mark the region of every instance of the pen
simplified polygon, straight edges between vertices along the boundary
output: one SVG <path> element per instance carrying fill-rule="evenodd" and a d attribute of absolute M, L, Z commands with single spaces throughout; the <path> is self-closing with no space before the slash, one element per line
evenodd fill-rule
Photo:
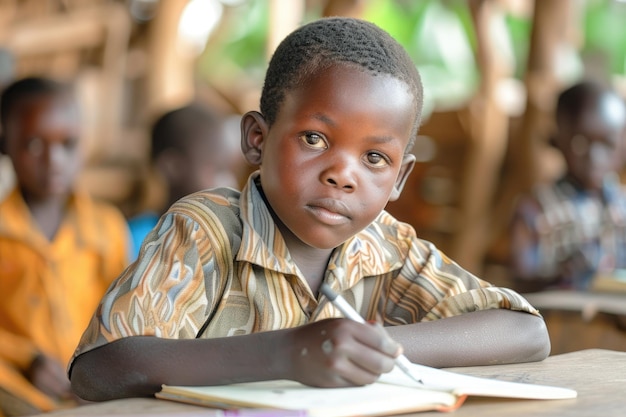
<path fill-rule="evenodd" d="M 298 410 L 276 409 L 249 409 L 244 408 L 240 409 L 236 409 L 226 410 L 221 411 L 221 416 L 226 417 L 307 417 L 309 413 L 305 410 Z"/>
<path fill-rule="evenodd" d="M 324 283 L 321 286 L 320 291 L 332 302 L 334 306 L 338 308 L 346 318 L 362 323 L 367 323 L 343 297 L 332 290 L 328 284 Z M 407 357 L 403 354 L 395 358 L 395 365 L 399 368 L 409 377 L 414 381 L 420 384 L 424 384 L 422 380 L 414 376 L 409 368 L 411 363 Z"/>

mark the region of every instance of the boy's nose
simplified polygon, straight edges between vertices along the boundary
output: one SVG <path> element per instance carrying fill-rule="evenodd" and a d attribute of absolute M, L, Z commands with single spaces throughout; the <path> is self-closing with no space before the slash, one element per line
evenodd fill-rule
<path fill-rule="evenodd" d="M 610 160 L 611 156 L 611 150 L 605 146 L 599 143 L 592 143 L 590 147 L 589 154 L 588 153 L 589 158 L 593 164 L 597 165 L 601 165 L 605 164 Z"/>
<path fill-rule="evenodd" d="M 65 153 L 62 145 L 58 144 L 53 144 L 48 147 L 48 152 L 49 164 L 52 166 L 57 166 L 65 163 Z"/>
<path fill-rule="evenodd" d="M 321 177 L 322 183 L 351 192 L 355 190 L 357 182 L 355 176 L 354 171 L 348 161 L 343 160 L 341 161 L 337 161 L 330 167 L 322 172 Z"/>

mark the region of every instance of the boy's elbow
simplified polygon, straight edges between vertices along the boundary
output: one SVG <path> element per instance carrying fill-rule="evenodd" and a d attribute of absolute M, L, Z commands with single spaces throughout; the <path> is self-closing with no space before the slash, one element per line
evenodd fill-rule
<path fill-rule="evenodd" d="M 91 369 L 88 365 L 89 361 L 85 359 L 84 354 L 77 357 L 72 365 L 70 372 L 70 379 L 72 391 L 79 397 L 82 399 L 90 401 L 103 401 L 109 399 L 104 394 L 98 382 L 98 373 L 96 369 Z"/>
<path fill-rule="evenodd" d="M 115 365 L 103 365 L 101 356 L 97 354 L 97 350 L 81 354 L 75 359 L 70 371 L 70 379 L 72 391 L 80 398 L 89 401 L 104 401 L 133 396 L 127 393 L 125 387 L 127 381 L 123 381 L 124 378 Z"/>
<path fill-rule="evenodd" d="M 528 331 L 526 335 L 527 357 L 526 361 L 530 362 L 537 361 L 541 361 L 545 359 L 549 356 L 551 348 L 551 344 L 547 327 L 545 322 L 542 317 L 536 316 L 530 316 L 532 318 L 528 327 Z"/>
<path fill-rule="evenodd" d="M 128 352 L 141 352 L 141 349 L 130 347 L 135 339 L 131 338 L 124 338 L 81 354 L 75 359 L 70 370 L 70 381 L 73 392 L 81 398 L 90 401 L 103 401 L 123 398 L 138 397 L 150 397 L 161 388 L 160 384 L 148 383 L 150 376 L 144 371 L 150 368 L 150 364 L 141 360 L 142 355 L 134 355 Z"/>

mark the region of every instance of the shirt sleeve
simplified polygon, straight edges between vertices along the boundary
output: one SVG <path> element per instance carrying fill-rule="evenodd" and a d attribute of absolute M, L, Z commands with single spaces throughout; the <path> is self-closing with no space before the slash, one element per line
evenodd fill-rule
<path fill-rule="evenodd" d="M 195 338 L 207 318 L 215 308 L 224 284 L 221 279 L 228 267 L 227 263 L 233 261 L 215 252 L 215 247 L 223 247 L 218 227 L 208 227 L 206 220 L 199 221 L 186 213 L 171 211 L 162 217 L 157 225 L 146 238 L 137 260 L 127 268 L 108 290 L 97 309 L 73 357 L 118 339 L 130 336 L 154 336 L 166 338 Z"/>
<path fill-rule="evenodd" d="M 0 340 L 2 341 L 0 344 L 0 361 L 6 361 L 18 369 L 24 371 L 30 366 L 32 362 L 39 353 L 39 351 L 33 342 L 27 338 L 8 331 L 6 329 L 0 328 Z"/>
<path fill-rule="evenodd" d="M 131 258 L 131 236 L 129 227 L 123 216 L 118 210 L 111 207 L 102 207 L 99 215 L 102 231 L 110 244 L 108 245 L 102 272 L 105 285 L 110 285 L 128 265 Z"/>
<path fill-rule="evenodd" d="M 559 263 L 556 251 L 559 239 L 541 238 L 542 234 L 548 238 L 551 233 L 549 224 L 538 200 L 529 195 L 520 199 L 514 210 L 510 226 L 511 246 L 511 262 L 515 280 L 538 280 L 553 281 L 559 274 Z M 549 244 L 542 244 L 542 240 Z"/>
<path fill-rule="evenodd" d="M 501 308 L 525 312 L 536 315 L 540 313 L 523 297 L 511 289 L 495 287 L 465 270 L 441 252 L 431 242 L 413 238 L 407 256 L 399 274 L 390 282 L 386 312 L 386 321 L 390 324 L 402 324 L 426 321 L 430 321 L 476 311 Z"/>

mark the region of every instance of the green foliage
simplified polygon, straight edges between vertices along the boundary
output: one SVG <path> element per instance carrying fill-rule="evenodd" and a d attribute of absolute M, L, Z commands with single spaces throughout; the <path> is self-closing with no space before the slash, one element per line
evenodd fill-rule
<path fill-rule="evenodd" d="M 626 75 L 626 3 L 613 0 L 588 0 L 586 4 L 585 16 L 583 24 L 585 36 L 585 40 L 583 50 L 584 54 L 603 57 L 606 62 L 606 66 L 607 72 L 615 74 Z"/>
<path fill-rule="evenodd" d="M 244 72 L 251 75 L 263 70 L 266 65 L 266 49 L 269 11 L 268 2 L 264 0 L 252 0 L 240 5 L 227 9 L 228 19 L 223 25 L 219 40 L 208 45 L 199 60 L 200 72 L 205 74 L 211 72 L 224 61 Z"/>
<path fill-rule="evenodd" d="M 472 95 L 480 79 L 474 56 L 476 45 L 473 24 L 466 0 L 371 0 L 367 5 L 364 18 L 377 24 L 386 30 L 406 48 L 422 74 L 426 92 L 427 108 L 462 102 Z M 265 0 L 249 0 L 230 10 L 218 39 L 210 43 L 198 61 L 200 72 L 206 74 L 217 71 L 222 67 L 232 67 L 261 83 L 267 63 L 266 47 L 268 26 L 269 2 Z M 584 48 L 580 53 L 602 55 L 607 61 L 608 71 L 626 76 L 626 3 L 609 0 L 587 0 L 583 24 Z M 517 16 L 509 14 L 504 16 L 502 45 L 509 47 L 515 63 L 514 75 L 519 78 L 524 77 L 532 27 L 531 16 Z M 320 17 L 321 8 L 309 8 L 305 21 L 309 21 Z"/>

